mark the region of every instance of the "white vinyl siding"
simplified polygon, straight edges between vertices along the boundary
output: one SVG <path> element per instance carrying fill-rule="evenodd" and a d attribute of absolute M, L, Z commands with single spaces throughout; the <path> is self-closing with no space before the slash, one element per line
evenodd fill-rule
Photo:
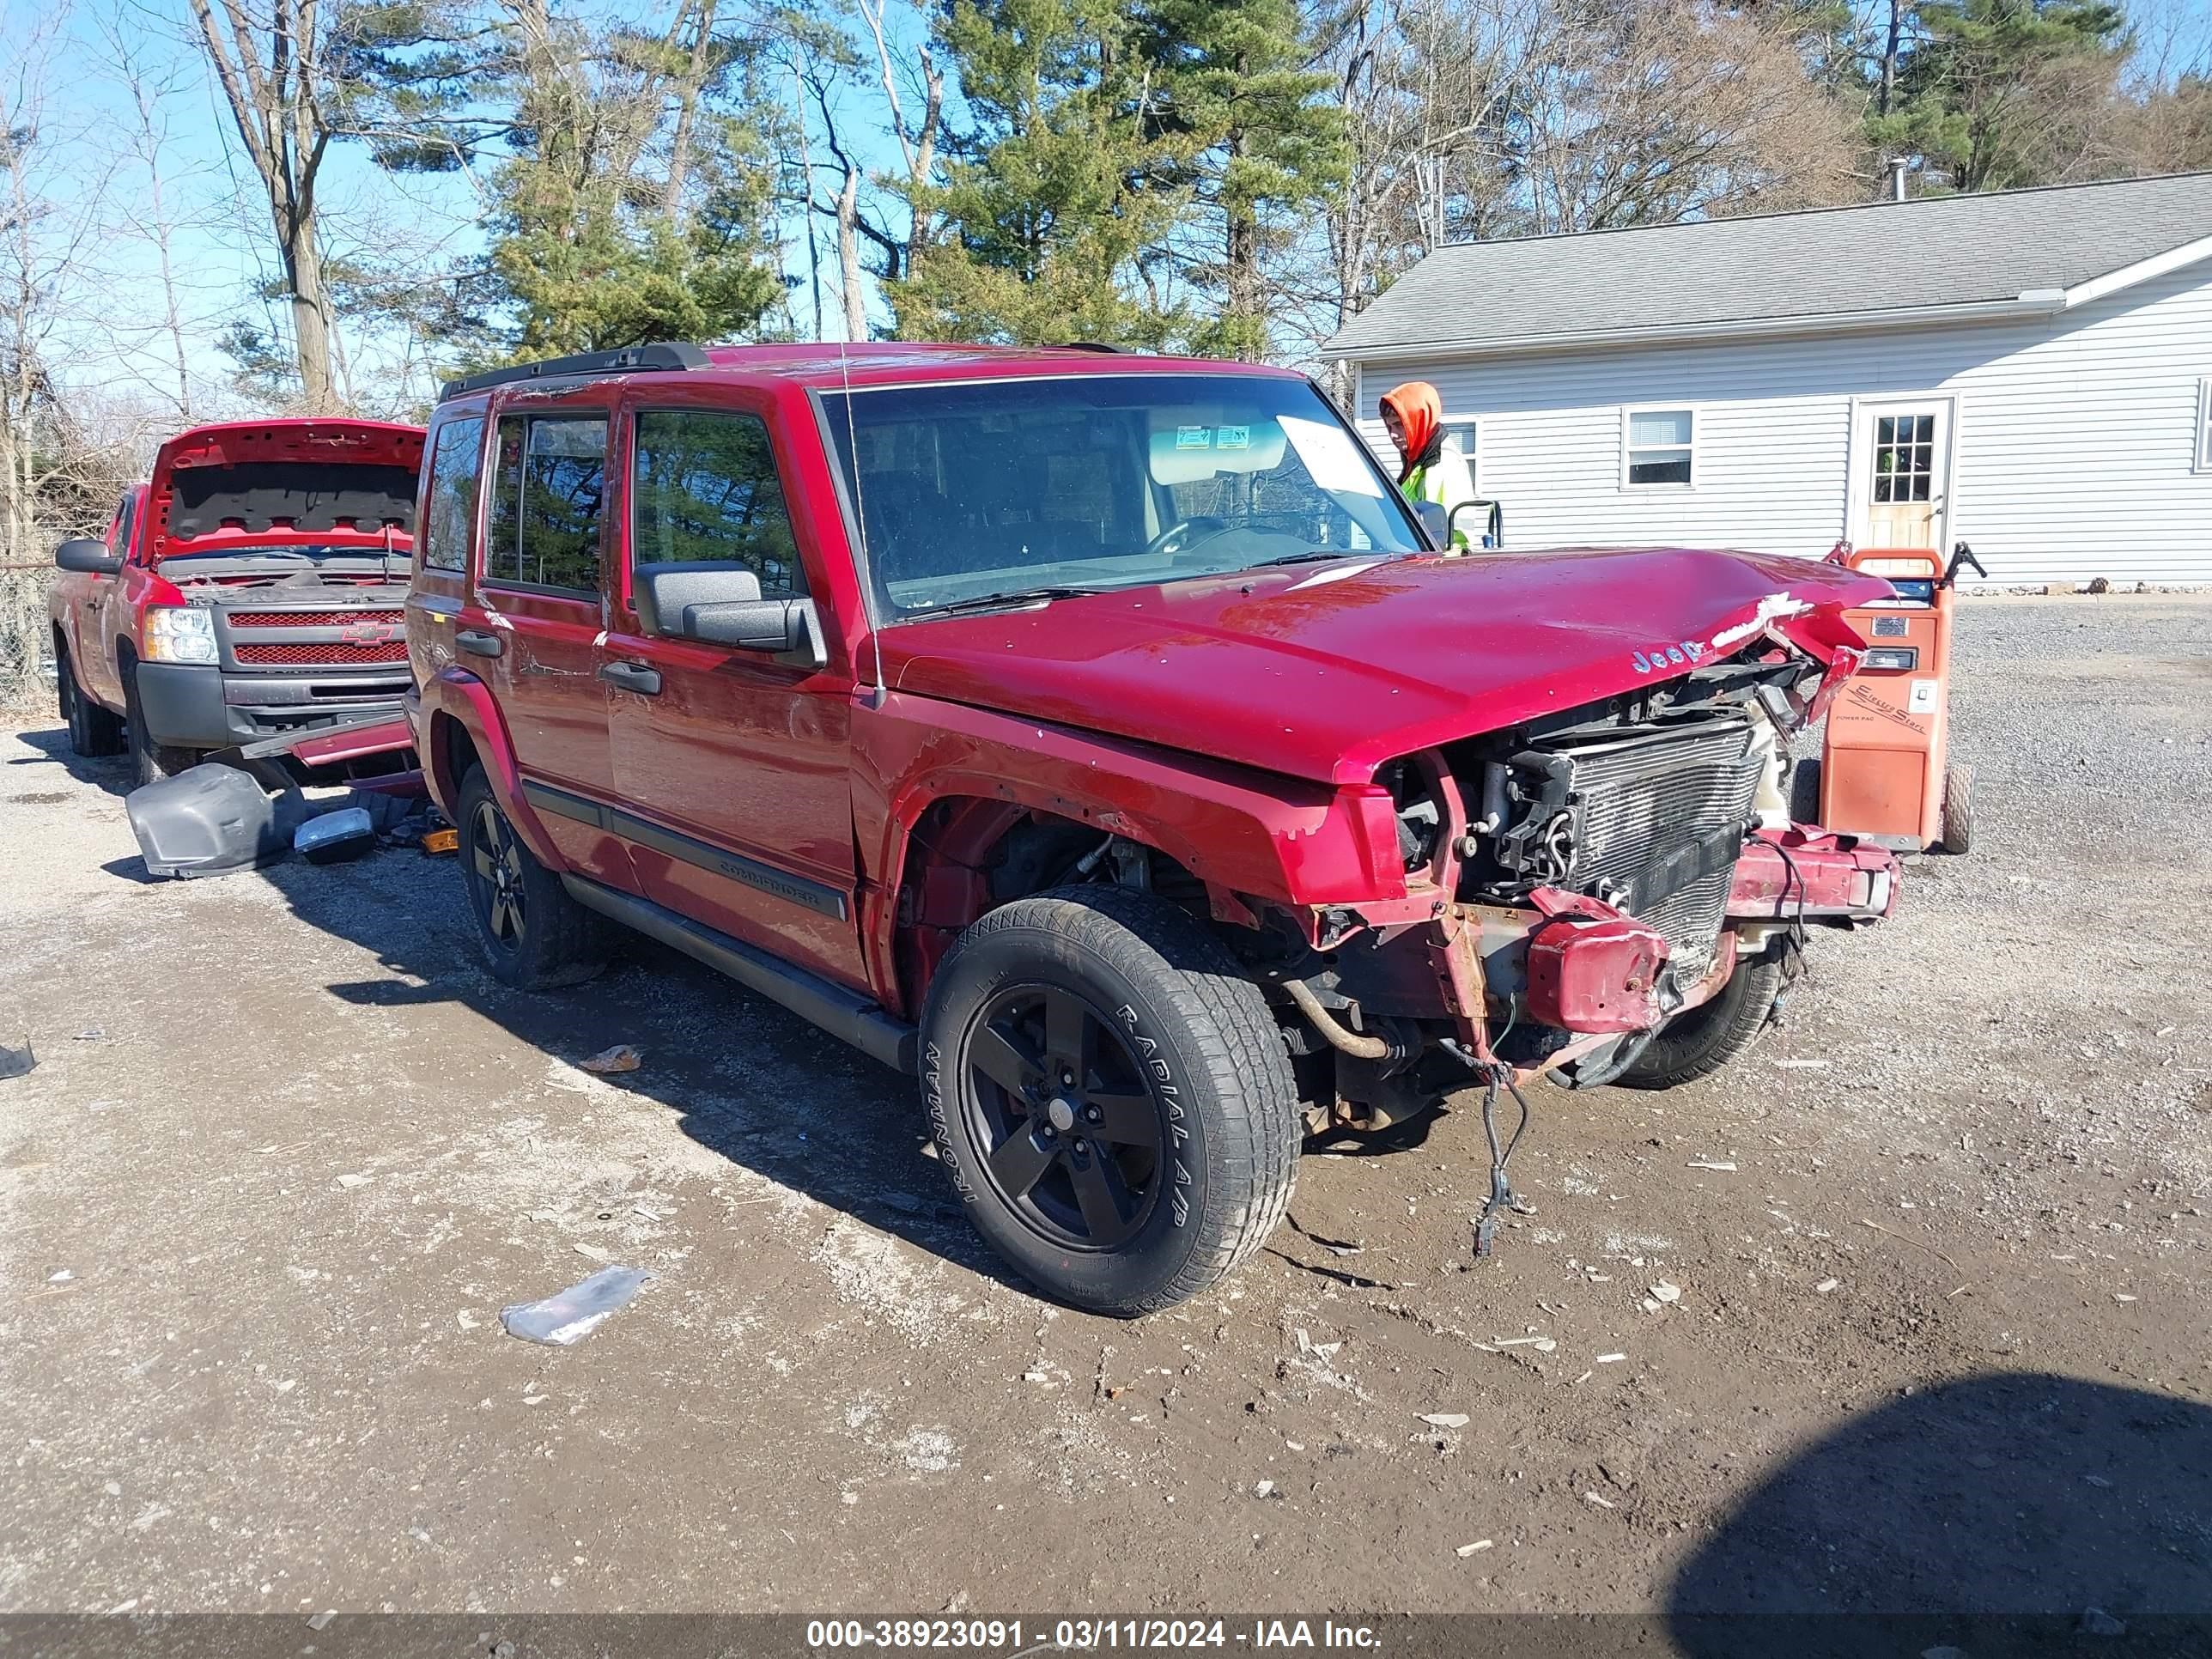
<path fill-rule="evenodd" d="M 2212 262 L 2199 262 L 2056 318 L 2002 324 L 1486 359 L 1369 362 L 1360 368 L 1361 428 L 1379 452 L 1388 447 L 1370 402 L 1378 391 L 1405 380 L 1431 380 L 1448 408 L 1480 422 L 1483 494 L 1503 501 L 1509 550 L 1577 545 L 1703 544 L 1820 557 L 1846 533 L 1853 412 L 1862 404 L 1937 392 L 1956 399 L 1948 538 L 1968 540 L 2000 585 L 2087 580 L 2212 582 L 2212 403 L 2202 368 L 2212 356 Z M 1694 488 L 1624 488 L 1624 410 L 1694 409 Z"/>

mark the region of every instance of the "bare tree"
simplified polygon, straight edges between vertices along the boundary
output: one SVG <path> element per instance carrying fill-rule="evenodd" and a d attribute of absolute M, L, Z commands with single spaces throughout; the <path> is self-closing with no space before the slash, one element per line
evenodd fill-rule
<path fill-rule="evenodd" d="M 0 85 L 0 559 L 21 557 L 36 549 L 43 523 L 67 513 L 71 496 L 87 485 L 85 450 L 52 371 L 76 308 L 94 304 L 100 285 L 93 273 L 113 161 L 91 161 L 83 146 L 69 144 L 54 116 L 66 15 L 55 13 L 4 39 L 12 63 Z"/>
<path fill-rule="evenodd" d="M 123 147 L 137 177 L 133 188 L 113 191 L 113 228 L 123 240 L 141 245 L 153 255 L 159 300 L 152 316 L 140 322 L 132 313 L 112 319 L 110 327 L 123 349 L 113 355 L 118 370 L 131 374 L 143 360 L 159 359 L 163 374 L 157 381 L 148 361 L 140 382 L 182 422 L 190 424 L 195 414 L 187 280 L 177 258 L 177 238 L 191 221 L 186 197 L 191 178 L 177 173 L 169 138 L 169 105 L 185 90 L 177 66 L 155 63 L 115 13 L 97 19 L 114 82 L 128 103 L 130 123 L 122 129 Z"/>
<path fill-rule="evenodd" d="M 1850 112 L 1808 76 L 1788 22 L 1682 0 L 1354 0 L 1321 31 L 1354 149 L 1350 183 L 1326 224 L 1327 281 L 1308 290 L 1306 311 L 1324 334 L 1346 323 L 1421 255 L 1449 241 L 1581 230 L 1850 200 L 1858 190 L 1858 143 Z"/>
<path fill-rule="evenodd" d="M 266 13 L 249 13 L 247 0 L 220 0 L 220 20 L 216 0 L 190 0 L 204 47 L 267 199 L 288 299 L 302 403 L 311 412 L 336 406 L 331 337 L 332 318 L 325 291 L 318 234 L 318 191 L 330 145 L 338 132 L 328 112 L 328 33 L 320 0 L 269 0 Z"/>

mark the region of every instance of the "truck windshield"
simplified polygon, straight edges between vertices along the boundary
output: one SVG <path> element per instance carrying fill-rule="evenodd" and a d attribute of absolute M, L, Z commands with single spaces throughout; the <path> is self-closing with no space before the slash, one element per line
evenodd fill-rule
<path fill-rule="evenodd" d="M 1387 477 L 1315 389 L 1303 380 L 1225 374 L 1111 374 L 866 389 L 824 395 L 824 418 L 859 518 L 881 613 L 885 622 L 988 604 L 1131 587 L 1330 556 L 1397 555 L 1422 550 L 1418 531 Z"/>

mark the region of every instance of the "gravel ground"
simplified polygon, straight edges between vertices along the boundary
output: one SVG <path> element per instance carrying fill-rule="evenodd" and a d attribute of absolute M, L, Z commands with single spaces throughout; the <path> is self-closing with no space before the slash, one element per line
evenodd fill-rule
<path fill-rule="evenodd" d="M 2212 1612 L 2212 1370 L 2205 1278 L 2212 1184 L 2212 1033 L 2203 967 L 2212 923 L 2212 602 L 2118 598 L 1976 601 L 1963 611 L 1958 746 L 1978 767 L 1981 844 L 1969 858 L 1916 860 L 1900 915 L 1885 928 L 1820 936 L 1785 1026 L 1723 1077 L 1666 1095 L 1542 1092 L 1516 1182 L 1535 1203 L 1483 1264 L 1468 1253 L 1485 1167 L 1469 1101 L 1400 1150 L 1307 1160 L 1288 1226 L 1235 1281 L 1173 1314 L 1124 1325 L 1051 1309 L 1003 1275 L 970 1234 L 927 1156 L 912 1087 L 695 966 L 643 945 L 601 981 L 551 997 L 506 993 L 476 968 L 452 864 L 401 854 L 189 884 L 146 883 L 119 806 L 120 763 L 76 762 L 50 717 L 0 738 L 0 1044 L 29 1037 L 40 1063 L 0 1092 L 0 1610 L 1984 1610 Z M 498 1310 L 575 1280 L 607 1259 L 657 1273 L 636 1304 L 569 1351 L 507 1338 Z M 645 1051 L 641 1071 L 601 1080 L 573 1062 L 616 1041 Z"/>

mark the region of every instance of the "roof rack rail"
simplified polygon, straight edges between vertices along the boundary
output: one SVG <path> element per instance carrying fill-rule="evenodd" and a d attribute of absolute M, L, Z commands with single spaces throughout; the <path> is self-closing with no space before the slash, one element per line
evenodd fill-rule
<path fill-rule="evenodd" d="M 548 359 L 481 373 L 449 381 L 441 388 L 441 402 L 503 384 L 575 375 L 635 370 L 691 370 L 711 367 L 711 359 L 700 347 L 688 343 L 664 342 Z"/>
<path fill-rule="evenodd" d="M 1132 348 L 1107 343 L 1083 340 L 1060 342 L 1060 349 L 1106 354 L 1127 355 Z"/>

